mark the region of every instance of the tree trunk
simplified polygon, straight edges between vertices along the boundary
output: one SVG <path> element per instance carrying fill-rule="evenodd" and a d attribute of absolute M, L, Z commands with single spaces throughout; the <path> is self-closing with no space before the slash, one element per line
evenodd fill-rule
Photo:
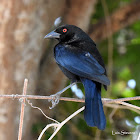
<path fill-rule="evenodd" d="M 6 0 L 1 0 L 0 5 L 0 65 L 0 70 L 1 74 L 0 83 L 0 94 L 21 94 L 22 90 L 24 78 L 28 78 L 29 80 L 28 93 L 31 94 L 36 90 L 36 85 L 38 77 L 38 73 L 40 61 L 41 56 L 45 47 L 46 46 L 40 45 L 42 44 L 45 33 L 49 32 L 51 28 L 55 18 L 59 16 L 63 12 L 65 3 L 64 0 L 57 1 L 53 0 L 49 1 L 39 0 L 12 0 L 4 1 Z M 0 99 L 0 140 L 13 140 L 17 139 L 18 133 L 18 128 L 20 111 L 19 108 L 20 103 L 13 100 L 13 104 L 9 104 L 7 99 Z M 25 111 L 24 128 L 23 139 L 30 140 L 30 127 L 32 123 L 32 119 L 30 119 L 31 115 L 31 110 L 26 105 Z M 54 7 L 55 9 L 58 12 L 54 12 Z"/>

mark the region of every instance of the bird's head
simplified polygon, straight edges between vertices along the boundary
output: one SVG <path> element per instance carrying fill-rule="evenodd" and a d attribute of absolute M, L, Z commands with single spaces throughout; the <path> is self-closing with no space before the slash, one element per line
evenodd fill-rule
<path fill-rule="evenodd" d="M 69 43 L 75 41 L 81 41 L 83 39 L 85 40 L 87 38 L 89 39 L 88 35 L 81 29 L 80 28 L 73 25 L 63 25 L 57 28 L 53 31 L 46 35 L 44 38 L 52 38 L 57 39 L 60 41 L 58 42 L 62 42 Z"/>

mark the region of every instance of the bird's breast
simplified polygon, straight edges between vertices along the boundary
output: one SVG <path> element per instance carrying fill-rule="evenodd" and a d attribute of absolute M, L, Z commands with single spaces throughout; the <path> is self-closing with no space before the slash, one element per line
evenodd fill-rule
<path fill-rule="evenodd" d="M 60 57 L 65 54 L 63 54 L 65 51 L 65 47 L 61 45 L 56 45 L 54 51 L 55 58 Z"/>
<path fill-rule="evenodd" d="M 59 45 L 59 44 L 55 46 L 54 51 L 54 56 L 57 63 L 59 64 L 59 62 L 61 59 L 67 55 L 67 46 L 65 45 L 66 46 L 62 45 Z"/>

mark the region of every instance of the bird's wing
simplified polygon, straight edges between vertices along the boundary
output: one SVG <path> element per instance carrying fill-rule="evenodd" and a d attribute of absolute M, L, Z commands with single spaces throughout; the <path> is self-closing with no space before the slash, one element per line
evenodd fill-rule
<path fill-rule="evenodd" d="M 59 47 L 55 53 L 56 62 L 60 65 L 62 66 L 72 73 L 81 77 L 90 78 L 88 79 L 94 80 L 101 83 L 105 85 L 109 85 L 109 81 L 107 77 L 104 75 L 105 71 L 105 70 L 91 54 L 87 52 L 82 51 L 78 49 L 71 49 L 67 47 L 67 48 L 63 46 L 64 47 Z"/>

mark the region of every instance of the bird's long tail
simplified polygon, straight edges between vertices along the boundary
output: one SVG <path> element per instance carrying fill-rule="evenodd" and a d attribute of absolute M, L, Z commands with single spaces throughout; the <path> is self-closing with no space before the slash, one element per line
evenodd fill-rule
<path fill-rule="evenodd" d="M 97 128 L 101 130 L 105 129 L 106 125 L 106 120 L 101 99 L 101 86 L 97 87 L 97 84 L 92 81 L 87 79 L 81 78 L 81 80 L 84 86 L 85 90 L 85 106 L 84 117 L 86 122 L 89 126 L 94 127 L 94 126 L 99 127 Z"/>

